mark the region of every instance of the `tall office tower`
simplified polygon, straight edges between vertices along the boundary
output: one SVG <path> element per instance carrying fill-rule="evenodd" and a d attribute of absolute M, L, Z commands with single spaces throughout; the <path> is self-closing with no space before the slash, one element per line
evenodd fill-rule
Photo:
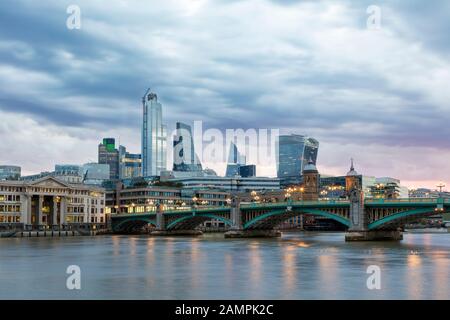
<path fill-rule="evenodd" d="M 126 151 L 126 147 L 119 145 L 119 175 L 120 179 L 126 179 L 140 177 L 142 173 L 142 160 L 141 154 L 133 154 Z"/>
<path fill-rule="evenodd" d="M 231 141 L 227 166 L 226 171 L 226 177 L 229 177 L 238 176 L 239 174 L 240 167 L 246 165 L 246 159 L 245 155 L 241 155 L 235 143 Z"/>
<path fill-rule="evenodd" d="M 142 100 L 143 104 L 143 116 L 142 139 L 142 174 L 144 177 L 151 176 L 159 176 L 162 171 L 166 170 L 166 127 L 162 123 L 162 106 L 158 101 L 157 95 L 148 89 Z"/>
<path fill-rule="evenodd" d="M 295 184 L 299 184 L 301 181 L 303 169 L 310 158 L 315 166 L 316 165 L 319 143 L 317 140 L 301 135 L 290 134 L 292 135 L 281 135 L 278 140 L 277 147 L 277 177 L 280 178 L 283 185 Z"/>
<path fill-rule="evenodd" d="M 119 180 L 119 151 L 115 147 L 115 138 L 105 138 L 101 144 L 99 144 L 98 151 L 98 164 L 108 164 L 110 168 L 110 180 Z"/>
<path fill-rule="evenodd" d="M 176 126 L 176 136 L 174 137 L 173 146 L 174 148 L 173 171 L 190 172 L 198 172 L 202 171 L 202 166 L 194 148 L 194 142 L 191 127 L 188 125 L 177 121 Z"/>

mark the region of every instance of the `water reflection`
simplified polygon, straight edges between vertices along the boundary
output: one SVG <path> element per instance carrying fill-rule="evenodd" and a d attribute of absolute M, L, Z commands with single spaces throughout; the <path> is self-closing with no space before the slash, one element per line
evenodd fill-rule
<path fill-rule="evenodd" d="M 284 247 L 283 254 L 283 280 L 284 278 L 283 284 L 286 291 L 285 294 L 290 295 L 294 290 L 297 284 L 297 274 L 299 271 L 296 263 L 297 247 L 289 245 Z"/>
<path fill-rule="evenodd" d="M 407 261 L 407 276 L 406 281 L 408 293 L 408 299 L 421 299 L 422 294 L 421 290 L 422 288 L 423 280 L 420 267 L 422 263 L 420 254 L 413 252 L 408 254 Z"/>
<path fill-rule="evenodd" d="M 450 299 L 450 234 L 406 234 L 403 242 L 349 244 L 344 242 L 342 233 L 293 233 L 284 235 L 281 239 L 226 240 L 221 237 L 207 234 L 199 238 L 178 238 L 123 236 L 86 237 L 61 239 L 42 238 L 28 239 L 0 239 L 0 299 L 216 299 L 314 299 L 318 298 L 359 299 L 385 298 L 390 299 Z M 65 289 L 67 263 L 81 265 L 83 273 L 83 290 L 75 293 Z M 382 290 L 367 290 L 367 265 L 379 265 L 382 270 Z"/>
<path fill-rule="evenodd" d="M 336 254 L 338 249 L 334 248 L 329 248 L 326 252 L 318 256 L 318 269 L 320 285 L 321 291 L 325 298 L 338 298 L 337 294 L 339 291 L 339 286 L 337 259 Z"/>
<path fill-rule="evenodd" d="M 200 285 L 200 274 L 199 274 L 201 266 L 200 251 L 199 252 L 200 244 L 199 239 L 192 239 L 190 242 L 190 270 L 191 286 L 193 290 L 196 290 Z"/>
<path fill-rule="evenodd" d="M 450 270 L 449 266 L 448 259 L 442 258 L 443 252 L 439 252 L 439 253 L 435 259 L 435 266 L 433 271 L 434 277 L 434 292 L 432 299 L 443 299 L 443 297 L 449 297 L 449 276 Z"/>
<path fill-rule="evenodd" d="M 252 240 L 248 245 L 249 267 L 248 269 L 250 273 L 250 284 L 252 292 L 258 292 L 260 284 L 264 281 L 261 276 L 262 270 L 262 261 L 260 253 L 260 242 Z"/>

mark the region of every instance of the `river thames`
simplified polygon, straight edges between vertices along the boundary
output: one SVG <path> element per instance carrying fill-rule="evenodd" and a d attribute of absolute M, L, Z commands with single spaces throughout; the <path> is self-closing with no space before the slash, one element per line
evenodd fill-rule
<path fill-rule="evenodd" d="M 112 236 L 57 238 L 30 238 L 0 239 L 0 299 L 7 299 L 450 299 L 450 234 L 405 234 L 402 242 L 345 243 L 343 233 L 284 233 L 281 239 L 223 239 L 223 234 L 207 234 L 199 238 L 177 237 L 164 238 L 141 236 Z M 66 285 L 67 276 L 66 270 L 69 265 L 78 265 L 81 269 L 81 290 L 67 290 Z M 369 265 L 378 265 L 381 270 L 381 290 L 368 290 L 366 283 L 369 276 L 366 272 Z"/>

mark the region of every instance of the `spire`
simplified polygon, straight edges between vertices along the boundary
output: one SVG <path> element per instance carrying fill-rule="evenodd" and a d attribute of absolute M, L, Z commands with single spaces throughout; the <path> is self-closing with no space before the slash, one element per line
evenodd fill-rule
<path fill-rule="evenodd" d="M 303 172 L 317 172 L 317 169 L 311 156 L 310 157 L 308 161 L 308 164 L 303 168 Z"/>
<path fill-rule="evenodd" d="M 354 160 L 355 159 L 351 158 L 351 165 L 350 170 L 347 174 L 347 176 L 357 176 L 358 174 L 354 168 Z"/>

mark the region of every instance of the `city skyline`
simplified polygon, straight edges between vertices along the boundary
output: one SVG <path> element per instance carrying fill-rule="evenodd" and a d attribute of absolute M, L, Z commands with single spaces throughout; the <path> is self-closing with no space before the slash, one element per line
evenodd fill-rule
<path fill-rule="evenodd" d="M 117 2 L 105 7 L 79 0 L 82 16 L 82 29 L 72 31 L 65 28 L 66 4 L 46 4 L 46 10 L 35 10 L 36 4 L 20 0 L 14 9 L 1 3 L 0 73 L 4 79 L 1 86 L 0 115 L 4 120 L 0 126 L 2 164 L 21 165 L 24 175 L 48 170 L 58 163 L 84 163 L 96 159 L 97 146 L 102 137 L 115 137 L 132 152 L 140 151 L 141 96 L 150 85 L 160 98 L 164 111 L 163 123 L 173 127 L 177 121 L 189 123 L 201 119 L 208 126 L 218 128 L 274 128 L 314 137 L 322 143 L 317 166 L 321 173 L 340 175 L 347 171 L 349 158 L 355 158 L 358 171 L 367 175 L 396 177 L 410 187 L 435 187 L 440 180 L 448 184 L 450 146 L 448 142 L 448 93 L 445 86 L 450 80 L 447 48 L 445 44 L 445 15 L 450 9 L 448 3 L 434 6 L 379 3 L 382 9 L 382 30 L 365 30 L 367 1 L 352 5 L 348 0 L 328 4 L 323 1 L 282 4 L 277 1 L 233 3 L 198 1 L 181 1 L 175 10 L 175 2 L 169 2 L 149 9 L 132 0 L 129 5 Z M 276 176 L 274 163 L 271 167 L 258 167 L 259 176 Z M 232 13 L 239 13 L 240 19 L 223 24 L 230 27 L 212 27 L 215 20 L 225 23 Z M 425 9 L 435 14 L 432 24 L 418 18 Z M 260 16 L 249 25 L 244 20 L 256 9 Z M 24 19 L 33 24 L 33 30 L 25 29 L 17 23 Z M 225 172 L 225 164 L 210 167 L 219 172 Z M 119 21 L 120 11 L 126 12 L 126 22 Z M 215 49 L 204 50 L 204 39 Z M 160 19 L 153 24 L 146 16 Z M 94 42 L 101 44 L 93 48 L 88 45 Z M 243 43 L 251 39 L 251 45 Z"/>

